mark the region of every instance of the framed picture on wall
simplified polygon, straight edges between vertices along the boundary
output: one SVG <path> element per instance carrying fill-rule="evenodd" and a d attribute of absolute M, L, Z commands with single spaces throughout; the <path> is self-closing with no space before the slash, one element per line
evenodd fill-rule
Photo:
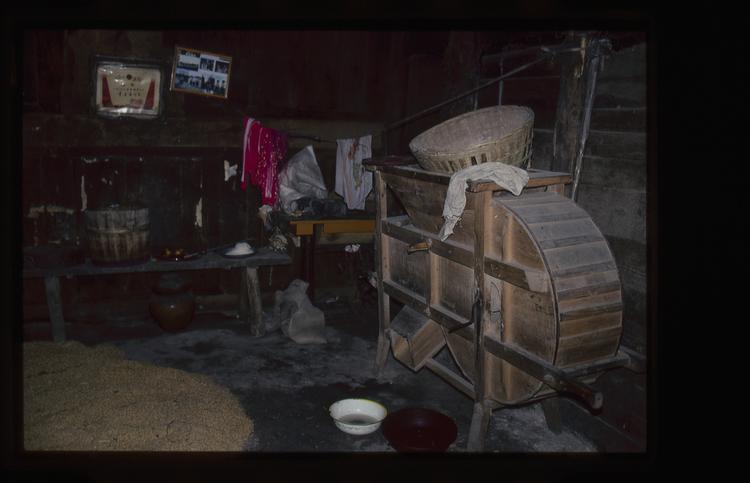
<path fill-rule="evenodd" d="M 172 69 L 171 86 L 172 91 L 203 95 L 225 99 L 228 98 L 229 84 L 232 58 L 227 55 L 197 50 L 176 45 Z"/>
<path fill-rule="evenodd" d="M 95 90 L 93 104 L 95 112 L 99 115 L 110 117 L 158 118 L 163 110 L 162 92 L 163 88 L 163 65 L 155 61 L 146 61 L 95 56 L 93 61 L 94 65 L 94 85 Z"/>

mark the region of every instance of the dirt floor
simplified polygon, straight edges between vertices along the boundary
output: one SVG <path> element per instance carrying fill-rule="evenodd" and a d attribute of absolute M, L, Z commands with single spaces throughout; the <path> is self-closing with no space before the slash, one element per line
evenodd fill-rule
<path fill-rule="evenodd" d="M 232 449 L 261 453 L 309 453 L 332 452 L 395 453 L 381 431 L 357 437 L 337 430 L 327 411 L 330 405 L 341 398 L 364 397 L 380 402 L 391 412 L 407 407 L 427 407 L 451 416 L 458 428 L 458 436 L 447 452 L 465 452 L 472 411 L 472 401 L 427 369 L 414 373 L 390 356 L 379 379 L 374 370 L 377 335 L 377 311 L 374 307 L 354 313 L 344 305 L 326 307 L 326 344 L 297 344 L 278 330 L 257 339 L 251 336 L 247 324 L 239 319 L 215 314 L 199 314 L 187 329 L 178 333 L 165 333 L 148 317 L 118 314 L 95 324 L 70 321 L 66 328 L 68 338 L 91 347 L 91 353 L 112 358 L 116 346 L 128 360 L 111 360 L 111 368 L 122 380 L 114 384 L 105 379 L 106 363 L 78 374 L 51 374 L 51 366 L 28 360 L 24 369 L 34 387 L 27 409 L 32 440 L 47 437 L 46 444 L 61 447 L 73 435 L 85 440 L 86 448 L 124 450 L 141 443 L 114 428 L 130 427 L 144 434 L 154 450 L 196 449 L 200 437 L 204 449 Z M 579 429 L 564 425 L 558 434 L 548 428 L 540 403 L 494 411 L 491 418 L 484 449 L 491 453 L 596 453 L 603 449 Z M 62 375 L 70 378 L 64 390 L 68 398 L 78 397 L 77 407 L 47 400 L 41 388 Z M 49 324 L 25 324 L 26 340 L 30 341 L 49 338 Z M 50 416 L 57 410 L 69 411 L 70 424 L 65 429 Z M 211 418 L 220 400 L 231 417 L 223 423 Z M 142 384 L 146 373 L 154 374 L 149 388 L 123 390 L 124 385 Z M 98 416 L 88 421 L 79 408 L 89 404 Z M 130 414 L 134 404 L 149 408 L 144 416 Z M 100 395 L 112 392 L 107 398 L 76 389 L 88 385 Z M 437 357 L 445 365 L 452 363 L 447 349 Z M 162 383 L 170 380 L 175 386 L 167 389 Z M 77 359 L 66 357 L 67 368 Z"/>

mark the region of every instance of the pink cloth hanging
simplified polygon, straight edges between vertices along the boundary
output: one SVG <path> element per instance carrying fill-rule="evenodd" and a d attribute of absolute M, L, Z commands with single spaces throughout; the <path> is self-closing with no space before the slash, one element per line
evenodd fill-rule
<path fill-rule="evenodd" d="M 246 118 L 244 124 L 243 155 L 243 163 L 241 173 L 241 188 L 245 190 L 258 162 L 257 135 L 260 124 L 252 118 Z"/>
<path fill-rule="evenodd" d="M 247 188 L 248 181 L 261 190 L 262 204 L 274 206 L 278 198 L 278 176 L 279 168 L 285 157 L 288 145 L 287 137 L 284 133 L 271 128 L 264 127 L 257 121 L 250 118 L 245 118 L 245 134 L 243 154 L 243 166 L 241 186 L 243 190 Z"/>

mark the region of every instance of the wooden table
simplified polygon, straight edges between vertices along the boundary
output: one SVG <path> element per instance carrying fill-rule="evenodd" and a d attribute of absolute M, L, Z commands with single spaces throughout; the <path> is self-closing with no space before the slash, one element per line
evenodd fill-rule
<path fill-rule="evenodd" d="M 316 234 L 321 233 L 327 234 L 346 233 L 373 233 L 375 228 L 375 220 L 369 215 L 364 215 L 360 217 L 309 219 L 296 219 L 290 218 L 289 222 L 294 228 L 296 235 L 301 237 L 301 245 L 303 256 L 303 279 L 309 283 L 309 292 L 311 299 L 314 299 L 315 290 L 314 283 L 314 256 L 316 240 Z"/>
<path fill-rule="evenodd" d="M 96 265 L 87 259 L 85 263 L 73 266 L 54 268 L 39 268 L 23 267 L 22 278 L 44 278 L 48 308 L 52 327 L 53 340 L 57 342 L 65 341 L 65 325 L 60 294 L 60 277 L 87 276 L 110 274 L 183 271 L 192 270 L 223 269 L 243 268 L 240 292 L 240 316 L 246 318 L 254 334 L 262 334 L 262 314 L 260 292 L 257 271 L 257 267 L 262 266 L 290 264 L 291 260 L 288 255 L 276 253 L 267 248 L 262 248 L 252 256 L 245 258 L 226 258 L 214 252 L 208 252 L 195 259 L 180 261 L 167 261 L 154 259 L 138 264 L 123 266 L 114 266 Z"/>

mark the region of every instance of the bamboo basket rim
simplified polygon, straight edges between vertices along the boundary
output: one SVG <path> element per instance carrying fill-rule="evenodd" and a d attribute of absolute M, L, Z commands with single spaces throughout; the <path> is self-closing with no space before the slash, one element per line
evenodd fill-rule
<path fill-rule="evenodd" d="M 444 121 L 426 130 L 413 138 L 409 144 L 410 149 L 414 152 L 419 152 L 420 154 L 444 156 L 462 155 L 468 152 L 479 150 L 491 145 L 495 145 L 501 143 L 509 137 L 516 135 L 521 131 L 528 129 L 530 124 L 533 124 L 534 116 L 533 110 L 525 106 L 513 105 L 504 105 L 500 106 L 492 106 L 468 112 Z M 518 126 L 509 130 L 498 137 L 487 141 L 475 144 L 471 144 L 458 150 L 452 151 L 441 149 L 432 148 L 419 145 L 436 132 L 467 118 L 474 117 L 493 111 L 501 111 L 505 110 L 512 110 L 521 113 L 527 114 L 526 119 L 522 120 Z"/>

